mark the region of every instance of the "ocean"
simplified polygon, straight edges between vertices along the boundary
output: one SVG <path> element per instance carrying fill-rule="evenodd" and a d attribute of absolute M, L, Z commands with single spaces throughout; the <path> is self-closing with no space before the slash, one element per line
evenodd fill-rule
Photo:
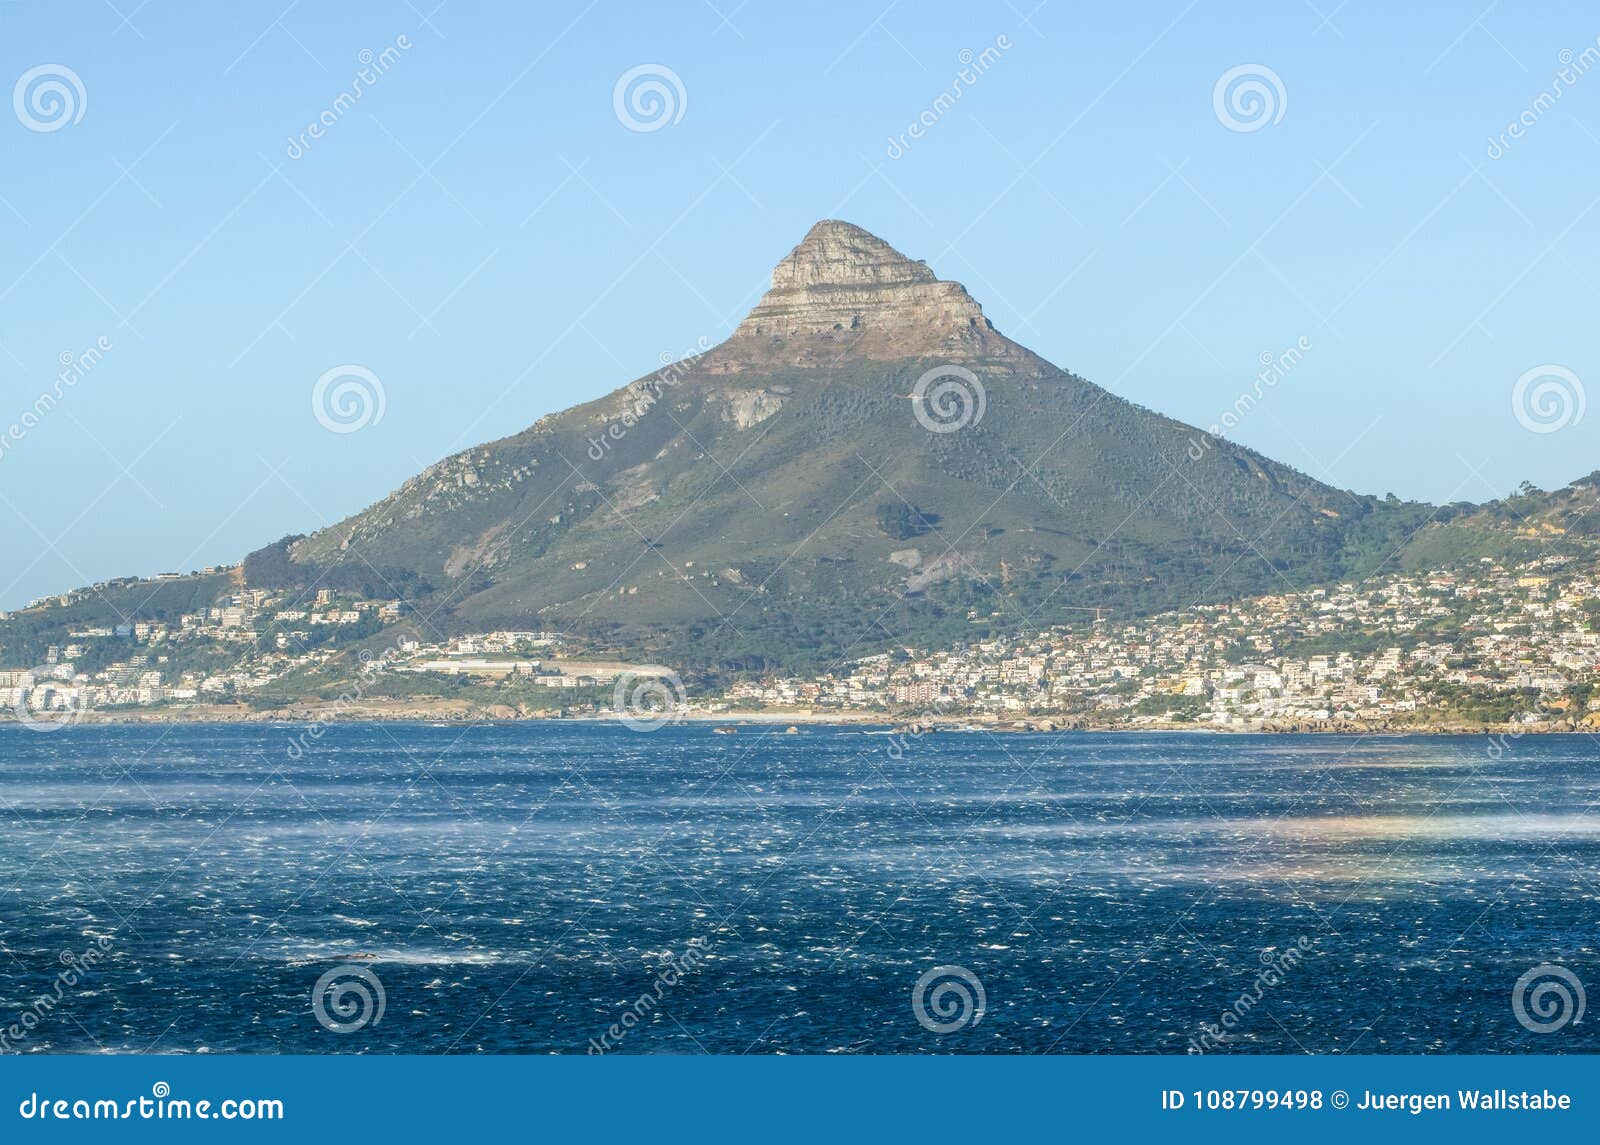
<path fill-rule="evenodd" d="M 612 724 L 452 724 L 73 726 L 47 734 L 0 727 L 0 1049 L 19 1052 L 402 1053 L 1561 1053 L 1596 1049 L 1583 987 L 1600 977 L 1600 746 L 1589 736 L 1459 737 L 945 733 L 914 737 L 873 729 L 673 726 L 643 733 Z"/>

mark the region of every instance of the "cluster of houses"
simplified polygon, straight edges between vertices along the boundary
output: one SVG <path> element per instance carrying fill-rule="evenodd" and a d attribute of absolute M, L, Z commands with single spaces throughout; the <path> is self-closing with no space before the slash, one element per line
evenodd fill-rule
<path fill-rule="evenodd" d="M 1199 606 L 1128 624 L 1099 619 L 1089 630 L 1050 629 L 1026 638 L 985 641 L 943 650 L 899 649 L 811 677 L 773 678 L 734 684 L 726 698 L 752 706 L 1033 715 L 1071 713 L 1095 722 L 1135 725 L 1194 723 L 1227 726 L 1391 719 L 1436 705 L 1442 696 L 1520 693 L 1531 698 L 1521 719 L 1533 722 L 1591 707 L 1586 696 L 1600 662 L 1600 581 L 1559 556 L 1508 569 L 1488 559 L 1467 572 L 1390 576 L 1368 582 L 1270 595 L 1224 605 Z"/>
<path fill-rule="evenodd" d="M 213 605 L 168 621 L 145 621 L 70 629 L 66 643 L 50 647 L 41 665 L 0 669 L 0 706 L 25 718 L 80 710 L 228 702 L 280 686 L 286 677 L 311 673 L 326 665 L 347 668 L 341 627 L 373 622 L 357 632 L 375 633 L 406 615 L 402 601 L 349 600 L 325 589 L 304 600 L 256 588 L 223 595 Z M 563 636 L 539 631 L 498 631 L 426 640 L 403 635 L 374 653 L 363 653 L 362 662 L 380 670 L 419 675 L 418 691 L 427 691 L 427 675 L 485 686 L 517 677 L 533 687 L 580 689 L 608 685 L 624 674 L 670 675 L 668 668 L 606 660 L 562 659 Z"/>

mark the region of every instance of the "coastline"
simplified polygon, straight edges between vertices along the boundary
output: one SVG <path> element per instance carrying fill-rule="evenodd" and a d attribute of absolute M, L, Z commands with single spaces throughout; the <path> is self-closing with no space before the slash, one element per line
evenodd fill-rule
<path fill-rule="evenodd" d="M 1355 720 L 1279 723 L 1267 721 L 1226 725 L 1176 722 L 1116 723 L 1043 715 L 1007 719 L 988 714 L 963 715 L 914 713 L 770 709 L 716 712 L 692 709 L 667 721 L 666 726 L 704 726 L 717 728 L 814 727 L 822 726 L 880 728 L 910 736 L 983 732 L 1014 734 L 1104 733 L 1168 733 L 1232 735 L 1417 736 L 1482 736 L 1515 739 L 1530 735 L 1595 734 L 1600 727 L 1573 721 L 1538 724 L 1415 724 Z M 275 710 L 253 709 L 245 705 L 198 705 L 165 711 L 93 710 L 72 715 L 67 724 L 130 725 L 330 724 L 363 722 L 493 724 L 544 723 L 624 724 L 624 715 L 610 712 L 585 712 L 577 715 L 517 710 L 506 705 L 476 706 L 463 701 L 439 700 L 294 707 Z M 25 725 L 8 711 L 0 713 L 0 728 Z"/>

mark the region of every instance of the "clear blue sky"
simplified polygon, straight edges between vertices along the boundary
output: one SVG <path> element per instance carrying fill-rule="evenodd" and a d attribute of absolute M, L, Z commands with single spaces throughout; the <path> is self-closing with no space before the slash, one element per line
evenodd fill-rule
<path fill-rule="evenodd" d="M 1600 22 L 1592 5 L 1309 3 L 982 4 L 539 3 L 206 4 L 173 0 L 15 0 L 0 4 L 0 95 L 39 64 L 70 67 L 85 96 L 56 131 L 37 131 L 0 106 L 0 428 L 51 387 L 61 355 L 110 339 L 105 357 L 0 459 L 0 609 L 93 579 L 232 561 L 263 542 L 338 520 L 441 457 L 607 391 L 736 324 L 779 257 L 820 217 L 855 221 L 970 288 L 1000 328 L 1054 361 L 1147 406 L 1205 426 L 1252 384 L 1260 355 L 1309 339 L 1304 360 L 1230 436 L 1340 486 L 1430 500 L 1491 498 L 1526 478 L 1553 487 L 1600 466 L 1600 410 L 1556 433 L 1530 433 L 1512 416 L 1512 385 L 1530 367 L 1556 364 L 1600 385 L 1600 66 L 1582 75 L 1497 159 L 1487 145 L 1554 83 L 1563 52 L 1593 47 Z M 350 363 L 372 370 L 385 388 L 384 418 L 355 433 L 329 433 L 311 413 L 310 391 L 325 370 Z M 681 117 L 650 133 L 627 130 L 612 106 L 617 78 L 640 64 L 666 65 L 682 82 Z M 1227 130 L 1213 106 L 1213 86 L 1239 64 L 1270 67 L 1285 95 L 1258 131 Z M 288 144 L 353 84 L 363 50 L 378 53 L 404 35 L 411 47 L 298 159 Z M 896 159 L 888 144 L 955 83 L 963 51 L 980 52 L 1003 35 L 1010 46 Z"/>

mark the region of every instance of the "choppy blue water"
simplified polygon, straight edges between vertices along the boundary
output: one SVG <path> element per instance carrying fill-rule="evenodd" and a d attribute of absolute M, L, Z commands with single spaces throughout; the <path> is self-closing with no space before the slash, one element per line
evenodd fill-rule
<path fill-rule="evenodd" d="M 1037 1052 L 1241 1052 L 1569 1052 L 1595 1049 L 1594 1019 L 1532 1033 L 1512 1013 L 1513 985 L 1536 964 L 1562 964 L 1579 983 L 1600 979 L 1600 748 L 1588 737 L 1524 737 L 1492 759 L 1483 738 L 941 734 L 907 742 L 840 728 L 652 731 L 574 724 L 417 726 L 334 726 L 298 751 L 298 726 L 72 727 L 50 734 L 0 728 L 0 1048 L 28 1051 L 547 1052 Z M 349 1034 L 327 1029 L 312 1011 L 313 986 L 338 967 L 384 1001 L 381 1019 L 351 991 L 323 997 L 331 1024 L 367 1022 Z M 953 986 L 912 1003 L 917 980 L 938 966 Z"/>

